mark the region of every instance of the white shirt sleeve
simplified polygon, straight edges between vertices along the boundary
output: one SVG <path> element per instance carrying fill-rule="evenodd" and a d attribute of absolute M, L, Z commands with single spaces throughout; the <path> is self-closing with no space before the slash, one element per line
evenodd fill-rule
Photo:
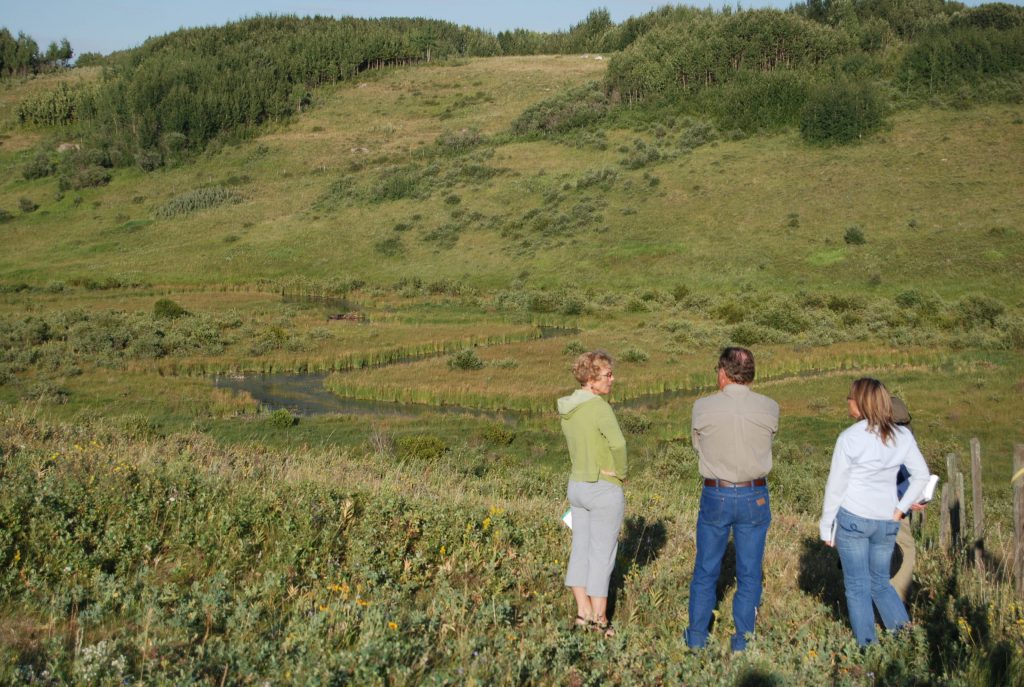
<path fill-rule="evenodd" d="M 843 447 L 845 435 L 841 434 L 837 440 L 833 454 L 829 476 L 826 484 L 822 514 L 819 524 L 820 537 L 822 541 L 832 541 L 832 527 L 846 491 L 848 485 L 850 469 L 850 463 Z"/>

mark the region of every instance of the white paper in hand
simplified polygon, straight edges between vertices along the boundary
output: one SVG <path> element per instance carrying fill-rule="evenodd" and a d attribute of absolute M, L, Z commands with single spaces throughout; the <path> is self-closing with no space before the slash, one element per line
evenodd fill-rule
<path fill-rule="evenodd" d="M 933 499 L 935 491 L 939 478 L 937 475 L 931 474 L 919 501 L 921 503 L 927 503 Z"/>
<path fill-rule="evenodd" d="M 572 528 L 572 515 L 571 508 L 568 508 L 561 518 L 564 524 L 571 530 Z"/>

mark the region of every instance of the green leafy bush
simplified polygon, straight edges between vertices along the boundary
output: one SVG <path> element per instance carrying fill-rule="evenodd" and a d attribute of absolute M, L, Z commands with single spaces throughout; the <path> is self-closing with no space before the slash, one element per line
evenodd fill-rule
<path fill-rule="evenodd" d="M 395 441 L 395 450 L 399 458 L 423 461 L 434 461 L 443 457 L 448 448 L 446 442 L 438 436 L 431 434 L 416 434 L 397 437 Z"/>
<path fill-rule="evenodd" d="M 189 315 L 189 312 L 181 305 L 170 299 L 163 298 L 158 300 L 154 304 L 153 313 L 155 318 L 160 319 L 175 319 L 184 316 Z"/>
<path fill-rule="evenodd" d="M 480 433 L 480 437 L 488 444 L 492 446 L 498 447 L 510 445 L 514 440 L 516 436 L 516 432 L 511 428 L 501 423 L 494 423 L 486 426 Z"/>
<path fill-rule="evenodd" d="M 633 363 L 644 363 L 649 360 L 649 356 L 646 352 L 639 348 L 632 345 L 620 354 L 619 359 L 624 362 Z"/>
<path fill-rule="evenodd" d="M 647 433 L 650 429 L 653 422 L 649 417 L 640 412 L 627 410 L 617 413 L 618 422 L 622 430 L 628 434 L 639 435 Z"/>
<path fill-rule="evenodd" d="M 22 175 L 26 180 L 30 180 L 47 177 L 55 172 L 57 168 L 56 164 L 45 152 L 39 152 L 29 160 L 22 169 Z"/>
<path fill-rule="evenodd" d="M 563 348 L 563 354 L 569 356 L 575 357 L 585 352 L 586 350 L 581 341 L 577 339 L 573 339 L 568 341 Z"/>
<path fill-rule="evenodd" d="M 863 230 L 857 225 L 851 225 L 844 231 L 844 242 L 850 245 L 863 245 L 866 241 L 866 240 Z"/>
<path fill-rule="evenodd" d="M 881 129 L 884 123 L 885 107 L 876 87 L 870 82 L 855 83 L 844 80 L 838 80 L 820 87 L 812 91 L 800 116 L 800 131 L 803 139 L 811 143 L 823 145 L 852 143 Z"/>
<path fill-rule="evenodd" d="M 38 209 L 39 205 L 29 198 L 25 197 L 21 197 L 19 200 L 19 206 L 20 210 L 24 213 L 31 213 Z"/>
<path fill-rule="evenodd" d="M 972 329 L 978 326 L 995 326 L 997 318 L 1005 312 L 1005 305 L 997 299 L 986 295 L 976 294 L 963 297 L 956 305 L 956 312 L 957 322 L 965 329 Z"/>
<path fill-rule="evenodd" d="M 273 427 L 281 429 L 286 429 L 294 426 L 299 423 L 299 418 L 291 413 L 290 411 L 284 408 L 280 408 L 269 414 L 267 422 Z"/>
<path fill-rule="evenodd" d="M 449 357 L 446 365 L 453 370 L 478 370 L 483 368 L 484 364 L 473 349 L 464 349 Z"/>
<path fill-rule="evenodd" d="M 605 117 L 610 107 L 610 102 L 602 86 L 597 82 L 591 82 L 581 86 L 569 89 L 551 98 L 532 106 L 523 112 L 511 125 L 512 132 L 517 135 L 547 135 L 560 133 L 593 124 Z"/>

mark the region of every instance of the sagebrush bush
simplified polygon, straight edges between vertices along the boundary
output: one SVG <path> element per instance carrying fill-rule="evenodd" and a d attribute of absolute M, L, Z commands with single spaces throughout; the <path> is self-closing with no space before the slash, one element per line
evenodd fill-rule
<path fill-rule="evenodd" d="M 185 308 L 173 300 L 167 298 L 163 298 L 157 300 L 154 304 L 153 313 L 155 318 L 160 319 L 174 319 L 191 314 Z"/>
<path fill-rule="evenodd" d="M 19 206 L 20 210 L 24 213 L 31 213 L 38 209 L 39 205 L 31 199 L 27 197 L 21 197 L 19 200 Z"/>
<path fill-rule="evenodd" d="M 112 178 L 112 173 L 108 168 L 98 165 L 86 165 L 61 172 L 58 182 L 58 186 L 62 191 L 73 190 L 103 186 L 109 184 Z"/>
<path fill-rule="evenodd" d="M 57 167 L 56 163 L 45 152 L 39 152 L 26 163 L 22 169 L 22 175 L 26 180 L 30 180 L 47 177 L 56 171 Z"/>
<path fill-rule="evenodd" d="M 170 218 L 185 215 L 226 204 L 236 204 L 242 202 L 243 198 L 236 192 L 221 186 L 210 186 L 198 188 L 174 197 L 155 211 L 156 216 L 162 218 Z"/>
<path fill-rule="evenodd" d="M 637 347 L 632 345 L 627 348 L 619 355 L 619 359 L 624 362 L 633 363 L 644 363 L 648 361 L 649 357 L 648 353 Z"/>
<path fill-rule="evenodd" d="M 473 349 L 464 349 L 449 357 L 446 365 L 453 370 L 478 370 L 483 368 L 484 364 Z"/>
<path fill-rule="evenodd" d="M 628 434 L 639 435 L 647 433 L 650 429 L 653 423 L 649 417 L 638 411 L 627 410 L 617 413 L 617 419 L 622 431 Z"/>

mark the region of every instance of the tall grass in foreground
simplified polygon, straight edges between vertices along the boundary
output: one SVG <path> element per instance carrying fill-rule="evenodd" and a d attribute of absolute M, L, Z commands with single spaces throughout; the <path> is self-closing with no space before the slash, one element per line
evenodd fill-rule
<path fill-rule="evenodd" d="M 5 633 L 0 634 L 0 682 L 36 684 L 190 684 L 268 682 L 275 684 L 751 684 L 1022 684 L 1024 612 L 999 572 L 983 582 L 928 545 L 920 546 L 919 590 L 911 602 L 915 627 L 862 653 L 856 649 L 841 610 L 841 577 L 833 553 L 816 542 L 814 516 L 804 512 L 823 466 L 793 465 L 779 473 L 787 488 L 777 492 L 766 564 L 766 592 L 757 638 L 743 655 L 727 652 L 731 591 L 727 586 L 709 651 L 689 654 L 682 646 L 697 501 L 695 458 L 689 449 L 668 447 L 638 457 L 639 472 L 628 488 L 628 511 L 613 588 L 618 636 L 610 641 L 570 631 L 570 597 L 561 585 L 569 534 L 557 519 L 565 502 L 563 471 L 508 469 L 495 457 L 482 475 L 472 466 L 489 457 L 465 445 L 432 460 L 396 459 L 382 440 L 375 451 L 272 451 L 260 446 L 219 447 L 202 434 L 180 434 L 160 440 L 132 440 L 103 421 L 52 426 L 21 410 L 1 408 L 0 589 Z M 994 536 L 988 545 L 998 558 L 1005 543 Z"/>

